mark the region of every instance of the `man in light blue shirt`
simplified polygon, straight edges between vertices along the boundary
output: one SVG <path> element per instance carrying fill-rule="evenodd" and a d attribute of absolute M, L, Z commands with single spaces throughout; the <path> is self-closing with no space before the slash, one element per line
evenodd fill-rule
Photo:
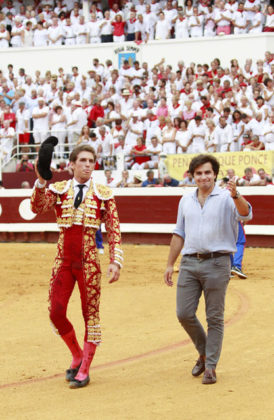
<path fill-rule="evenodd" d="M 181 251 L 183 256 L 181 263 L 177 286 L 177 316 L 180 322 L 192 340 L 199 354 L 199 358 L 192 371 L 193 376 L 198 376 L 204 372 L 202 384 L 212 384 L 216 382 L 216 368 L 220 355 L 223 337 L 225 295 L 230 276 L 230 254 L 236 251 L 236 245 L 239 220 L 250 220 L 252 216 L 252 210 L 250 204 L 237 192 L 235 181 L 229 181 L 226 190 L 220 188 L 215 185 L 219 170 L 219 163 L 216 158 L 211 155 L 199 155 L 192 159 L 189 169 L 198 188 L 194 192 L 183 197 L 179 204 L 177 222 L 171 242 L 165 277 L 165 281 L 168 286 L 173 286 L 172 277 L 174 264 Z M 199 300 L 203 291 L 205 297 L 206 313 L 208 328 L 208 333 L 206 334 L 196 315 Z"/>

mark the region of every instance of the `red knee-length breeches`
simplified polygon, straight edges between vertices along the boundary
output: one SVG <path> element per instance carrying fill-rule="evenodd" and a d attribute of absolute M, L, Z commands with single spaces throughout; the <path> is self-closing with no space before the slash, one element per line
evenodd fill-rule
<path fill-rule="evenodd" d="M 50 319 L 60 335 L 64 335 L 71 331 L 73 327 L 66 315 L 68 303 L 77 280 L 81 298 L 82 311 L 85 323 L 85 341 L 93 342 L 98 345 L 101 340 L 101 334 L 99 313 L 101 272 L 95 244 L 95 231 L 93 238 L 85 232 L 84 226 L 76 225 L 63 230 L 63 238 L 61 238 L 62 248 L 57 257 L 51 281 L 49 297 L 50 305 L 49 309 L 50 313 Z"/>

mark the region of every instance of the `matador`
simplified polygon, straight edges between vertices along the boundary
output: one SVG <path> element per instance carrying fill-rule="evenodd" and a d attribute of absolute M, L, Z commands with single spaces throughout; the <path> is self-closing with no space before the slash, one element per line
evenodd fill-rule
<path fill-rule="evenodd" d="M 55 210 L 57 222 L 60 231 L 55 262 L 52 272 L 49 294 L 49 307 L 50 319 L 56 333 L 60 335 L 72 353 L 72 362 L 70 368 L 66 370 L 66 379 L 69 383 L 70 388 L 80 388 L 86 386 L 90 381 L 89 368 L 97 347 L 101 341 L 101 334 L 99 310 L 101 282 L 101 269 L 96 247 L 95 235 L 102 222 L 105 223 L 108 238 L 110 261 L 108 268 L 111 283 L 118 280 L 123 260 L 123 252 L 121 248 L 121 236 L 118 215 L 112 190 L 104 185 L 97 184 L 91 179 L 96 159 L 94 149 L 88 145 L 77 146 L 70 154 L 70 163 L 75 177 L 71 180 L 51 184 L 46 189 L 46 182 L 41 176 L 36 168 L 37 179 L 31 200 L 31 206 L 34 213 L 40 214 L 53 209 Z M 67 317 L 67 306 L 76 282 L 78 283 L 85 326 L 85 333 L 83 349 L 79 346 L 73 326 Z"/>

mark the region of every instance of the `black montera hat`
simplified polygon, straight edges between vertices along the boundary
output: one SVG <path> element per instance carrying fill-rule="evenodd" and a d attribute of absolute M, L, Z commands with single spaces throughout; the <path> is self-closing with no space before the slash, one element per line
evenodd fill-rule
<path fill-rule="evenodd" d="M 43 142 L 40 148 L 38 156 L 38 160 L 37 167 L 38 171 L 42 178 L 46 180 L 50 180 L 52 177 L 52 173 L 50 169 L 51 162 L 54 149 L 54 148 L 58 143 L 58 139 L 54 136 L 50 136 Z"/>

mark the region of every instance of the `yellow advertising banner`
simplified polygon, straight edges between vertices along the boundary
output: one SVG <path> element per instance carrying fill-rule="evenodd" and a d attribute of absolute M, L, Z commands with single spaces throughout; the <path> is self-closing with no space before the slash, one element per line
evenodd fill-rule
<path fill-rule="evenodd" d="M 221 178 L 227 176 L 227 169 L 234 168 L 236 176 L 243 177 L 245 168 L 250 167 L 257 171 L 258 169 L 263 168 L 267 174 L 272 175 L 272 168 L 274 168 L 274 151 L 253 151 L 251 152 L 238 152 L 216 153 L 213 154 L 220 161 L 220 170 L 218 178 Z M 181 181 L 185 176 L 186 171 L 188 170 L 190 161 L 197 155 L 193 154 L 177 154 L 175 155 L 167 155 L 165 162 L 168 174 L 173 178 Z"/>

